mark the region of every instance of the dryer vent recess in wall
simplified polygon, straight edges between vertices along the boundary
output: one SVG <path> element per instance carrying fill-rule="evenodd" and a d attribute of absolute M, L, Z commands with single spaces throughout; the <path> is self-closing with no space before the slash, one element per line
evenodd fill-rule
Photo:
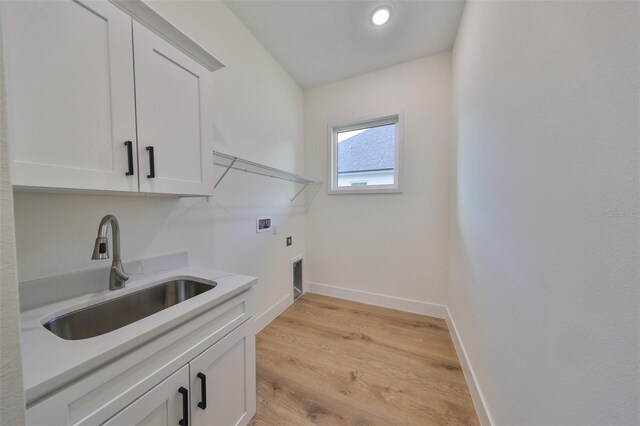
<path fill-rule="evenodd" d="M 303 259 L 301 258 L 293 263 L 293 291 L 294 301 L 300 296 L 302 295 L 303 291 L 302 287 L 303 273 Z"/>

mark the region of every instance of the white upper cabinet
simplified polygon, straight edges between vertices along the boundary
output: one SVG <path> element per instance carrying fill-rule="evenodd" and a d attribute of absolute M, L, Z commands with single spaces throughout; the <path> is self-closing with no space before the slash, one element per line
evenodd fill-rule
<path fill-rule="evenodd" d="M 210 111 L 212 70 L 223 66 L 142 2 L 132 1 L 116 5 L 106 1 L 64 0 L 60 1 L 16 1 L 0 2 L 7 90 L 8 131 L 11 157 L 12 184 L 17 187 L 152 193 L 182 195 L 210 195 L 213 190 L 213 119 Z M 130 14 L 154 28 L 155 33 L 131 18 Z"/>
<path fill-rule="evenodd" d="M 8 131 L 12 161 L 12 184 L 17 186 L 126 191 L 138 191 L 137 173 L 127 176 L 128 167 L 126 141 L 136 142 L 132 45 L 131 40 L 131 17 L 107 2 L 83 2 L 77 1 L 49 2 L 14 1 L 1 4 L 7 94 Z"/>
<path fill-rule="evenodd" d="M 212 72 L 140 24 L 134 21 L 133 30 L 135 61 L 135 86 L 137 111 L 138 149 L 140 161 L 140 188 L 142 192 L 195 194 L 200 195 L 210 194 L 213 188 L 212 129 L 210 98 Z"/>

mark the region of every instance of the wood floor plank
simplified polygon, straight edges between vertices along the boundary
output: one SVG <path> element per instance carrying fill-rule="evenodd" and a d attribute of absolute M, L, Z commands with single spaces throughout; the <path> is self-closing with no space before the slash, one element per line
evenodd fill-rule
<path fill-rule="evenodd" d="M 457 368 L 457 358 L 455 354 L 450 352 L 448 347 L 442 347 L 451 344 L 448 334 L 444 338 L 436 339 L 411 339 L 410 337 L 397 334 L 386 335 L 380 328 L 357 332 L 347 330 L 353 322 L 343 322 L 343 327 L 339 329 L 326 322 L 321 323 L 299 316 L 294 318 L 284 317 L 271 329 L 267 330 L 265 334 L 281 332 L 284 328 L 290 330 L 293 334 L 286 334 L 284 338 L 294 339 L 298 332 L 302 333 L 299 338 L 303 339 L 311 337 L 324 338 L 329 341 L 324 341 L 326 346 L 335 350 L 345 350 L 345 347 L 335 345 L 336 338 L 342 339 L 345 344 L 364 346 L 371 350 L 395 352 L 397 356 L 405 357 L 422 361 L 427 360 L 440 362 L 444 364 L 448 362 L 451 368 Z M 310 330 L 313 334 L 307 334 Z"/>
<path fill-rule="evenodd" d="M 335 338 L 329 333 L 313 329 L 314 333 L 307 333 L 311 328 L 296 328 L 295 326 L 278 324 L 268 330 L 263 337 L 268 337 L 269 341 L 265 344 L 268 348 L 269 342 L 277 343 L 281 347 L 290 347 L 296 353 L 300 347 L 315 347 L 314 357 L 326 357 L 330 362 L 338 359 L 349 364 L 353 363 L 356 368 L 361 365 L 368 366 L 373 370 L 388 372 L 399 368 L 403 375 L 407 368 L 412 368 L 411 375 L 418 375 L 425 371 L 429 374 L 424 376 L 424 380 L 443 378 L 452 383 L 465 384 L 464 379 L 459 374 L 460 367 L 456 360 L 445 360 L 417 355 L 411 352 L 409 348 L 396 347 L 390 342 L 380 343 L 366 335 L 356 337 L 345 340 L 342 345 L 335 345 Z"/>
<path fill-rule="evenodd" d="M 251 425 L 427 425 L 462 424 L 477 425 L 478 421 L 462 371 L 444 320 L 312 294 L 305 294 L 256 336 L 258 411 L 251 421 Z"/>

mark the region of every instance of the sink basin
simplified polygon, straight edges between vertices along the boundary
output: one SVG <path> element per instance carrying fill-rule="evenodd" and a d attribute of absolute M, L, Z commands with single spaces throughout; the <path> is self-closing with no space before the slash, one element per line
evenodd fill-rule
<path fill-rule="evenodd" d="M 65 314 L 50 320 L 42 325 L 59 337 L 68 340 L 78 340 L 98 336 L 120 328 L 177 304 L 210 290 L 217 285 L 214 281 L 204 282 L 185 279 L 166 282 L 135 292 Z"/>

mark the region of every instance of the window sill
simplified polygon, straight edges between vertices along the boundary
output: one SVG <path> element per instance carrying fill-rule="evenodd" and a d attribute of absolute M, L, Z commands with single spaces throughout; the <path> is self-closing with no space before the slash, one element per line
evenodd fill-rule
<path fill-rule="evenodd" d="M 370 194 L 402 194 L 403 192 L 401 188 L 376 188 L 372 187 L 360 189 L 353 189 L 353 187 L 345 187 L 349 189 L 329 189 L 327 193 L 330 195 L 347 195 Z"/>

